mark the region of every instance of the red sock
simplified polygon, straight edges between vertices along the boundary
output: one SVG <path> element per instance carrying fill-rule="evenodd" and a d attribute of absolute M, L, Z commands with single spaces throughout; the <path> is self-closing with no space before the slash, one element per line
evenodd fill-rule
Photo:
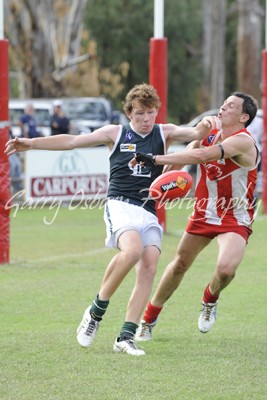
<path fill-rule="evenodd" d="M 211 294 L 210 289 L 209 283 L 204 292 L 203 301 L 203 302 L 208 303 L 216 303 L 216 300 L 217 302 L 219 296 Z"/>
<path fill-rule="evenodd" d="M 151 323 L 155 321 L 157 318 L 163 307 L 160 307 L 154 306 L 150 303 L 149 302 L 145 311 L 144 318 L 143 318 L 147 323 Z"/>

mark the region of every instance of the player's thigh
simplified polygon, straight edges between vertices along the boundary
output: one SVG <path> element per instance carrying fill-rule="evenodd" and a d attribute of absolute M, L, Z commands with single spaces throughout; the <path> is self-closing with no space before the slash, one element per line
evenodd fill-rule
<path fill-rule="evenodd" d="M 217 239 L 219 250 L 217 262 L 217 269 L 226 269 L 234 272 L 242 260 L 244 256 L 246 247 L 246 242 L 244 238 L 240 235 L 232 232 L 229 232 L 218 235 Z"/>
<path fill-rule="evenodd" d="M 143 251 L 143 246 L 141 236 L 139 232 L 137 230 L 129 228 L 121 233 L 118 237 L 117 242 L 118 240 L 118 248 L 123 251 L 136 251 L 140 252 L 140 258 Z"/>

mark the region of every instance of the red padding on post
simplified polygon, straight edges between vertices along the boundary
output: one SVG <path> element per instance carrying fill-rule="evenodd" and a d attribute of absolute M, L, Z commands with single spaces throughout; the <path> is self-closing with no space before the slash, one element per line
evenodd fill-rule
<path fill-rule="evenodd" d="M 5 145 L 9 138 L 9 114 L 8 110 L 9 90 L 8 52 L 8 40 L 0 40 L 0 89 L 1 87 L 0 94 L 0 264 L 9 263 L 10 233 L 10 224 L 9 211 L 6 207 L 7 202 L 10 198 L 10 169 L 8 156 L 4 153 Z"/>
<path fill-rule="evenodd" d="M 168 63 L 167 58 L 167 45 L 168 43 L 166 38 L 157 39 L 155 38 L 151 38 L 150 41 L 149 69 L 149 82 L 156 89 L 161 101 L 161 106 L 158 113 L 156 120 L 157 123 L 166 123 L 167 113 L 167 67 Z M 158 207 L 156 204 L 156 208 L 158 220 L 165 233 L 166 231 L 166 211 L 164 206 Z"/>

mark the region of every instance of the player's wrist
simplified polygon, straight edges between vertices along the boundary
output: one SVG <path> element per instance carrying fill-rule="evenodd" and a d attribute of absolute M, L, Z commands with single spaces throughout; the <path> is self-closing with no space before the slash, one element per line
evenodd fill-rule
<path fill-rule="evenodd" d="M 147 166 L 154 167 L 158 164 L 155 163 L 155 156 L 151 154 L 141 153 L 143 152 L 137 152 L 135 156 L 136 161 L 139 163 L 141 162 L 142 163 L 146 164 Z"/>

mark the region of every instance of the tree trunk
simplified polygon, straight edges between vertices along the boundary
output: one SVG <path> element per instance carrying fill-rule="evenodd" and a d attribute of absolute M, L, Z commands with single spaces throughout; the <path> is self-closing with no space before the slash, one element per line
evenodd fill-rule
<path fill-rule="evenodd" d="M 212 36 L 212 6 L 213 0 L 202 0 L 203 16 L 203 37 L 202 54 L 203 76 L 203 82 L 201 86 L 201 106 L 200 113 L 208 109 L 210 105 L 210 90 L 211 84 L 210 80 L 211 68 L 211 58 Z"/>
<path fill-rule="evenodd" d="M 10 49 L 11 57 L 16 66 L 16 70 L 20 72 L 24 79 L 22 86 L 27 97 L 58 97 L 64 95 L 64 88 L 62 81 L 67 71 L 79 63 L 89 58 L 89 53 L 79 58 L 81 33 L 83 28 L 83 21 L 87 0 L 56 0 L 52 2 L 49 0 L 14 0 L 5 2 L 6 28 L 7 35 L 10 43 Z"/>
<path fill-rule="evenodd" d="M 212 23 L 213 27 L 212 32 L 212 46 L 211 69 L 211 92 L 210 107 L 215 108 L 219 107 L 222 103 L 225 95 L 224 91 L 225 81 L 225 41 L 226 19 L 226 0 L 218 0 L 212 2 Z"/>
<path fill-rule="evenodd" d="M 209 86 L 210 81 L 211 59 L 211 55 L 212 33 L 212 6 L 213 0 L 202 0 L 203 14 L 203 65 L 204 83 Z"/>
<path fill-rule="evenodd" d="M 260 87 L 261 75 L 261 28 L 262 30 L 261 17 L 262 13 L 258 0 L 238 0 L 238 12 L 239 16 L 237 34 L 237 76 L 238 90 L 252 94 L 260 103 L 261 97 L 261 91 Z"/>

